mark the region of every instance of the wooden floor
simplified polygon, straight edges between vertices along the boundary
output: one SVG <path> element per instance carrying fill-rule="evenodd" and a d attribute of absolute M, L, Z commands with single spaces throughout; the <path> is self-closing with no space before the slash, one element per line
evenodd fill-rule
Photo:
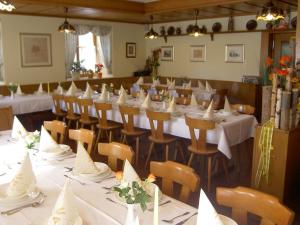
<path fill-rule="evenodd" d="M 215 188 L 218 186 L 234 187 L 239 186 L 250 186 L 251 178 L 252 152 L 253 140 L 249 140 L 249 141 L 238 146 L 232 149 L 233 158 L 229 163 L 229 180 L 226 179 L 223 171 L 216 171 L 213 177 L 212 192 L 207 194 L 219 213 L 230 216 L 230 209 L 219 206 L 215 201 Z M 21 121 L 29 131 L 39 130 L 41 125 L 44 120 L 52 120 L 54 116 L 49 112 L 45 112 L 41 113 L 36 113 L 32 115 L 25 115 L 19 117 Z M 134 167 L 142 179 L 146 178 L 149 173 L 149 169 L 145 167 L 146 156 L 148 151 L 149 143 L 146 137 L 142 139 L 139 165 Z M 291 201 L 284 203 L 296 212 L 296 217 L 294 225 L 300 225 L 300 181 L 299 184 L 295 189 L 294 193 L 291 193 Z M 203 160 L 197 160 L 195 159 L 193 163 L 193 167 L 200 176 L 200 185 L 206 192 L 207 181 L 205 173 L 205 166 L 203 169 Z M 164 161 L 164 154 L 162 148 L 157 147 L 157 156 L 152 156 L 151 160 Z M 198 207 L 199 192 L 192 195 L 188 204 Z M 250 214 L 249 218 L 248 225 L 254 225 L 259 224 L 258 218 Z M 188 160 L 189 154 L 186 147 L 189 142 L 189 140 L 184 139 L 185 146 L 185 159 Z M 98 154 L 94 153 L 93 152 L 93 157 L 95 161 L 104 161 Z M 68 144 L 70 144 L 73 149 L 75 149 L 75 143 L 71 141 L 67 140 Z M 134 146 L 135 142 L 136 141 L 128 139 L 130 145 Z M 182 162 L 179 156 L 177 161 Z M 114 141 L 119 141 L 116 137 Z M 236 153 L 240 152 L 240 154 Z"/>

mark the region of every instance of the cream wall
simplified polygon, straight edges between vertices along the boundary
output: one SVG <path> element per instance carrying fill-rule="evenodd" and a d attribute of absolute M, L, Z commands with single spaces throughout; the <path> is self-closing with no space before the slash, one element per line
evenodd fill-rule
<path fill-rule="evenodd" d="M 61 81 L 65 79 L 65 62 L 64 39 L 64 34 L 57 32 L 57 28 L 63 21 L 63 19 L 59 18 L 7 15 L 0 15 L 0 19 L 2 24 L 3 39 L 4 75 L 5 82 L 13 82 L 22 84 L 57 81 Z M 133 72 L 143 68 L 145 60 L 145 43 L 143 35 L 144 33 L 144 26 L 133 24 L 106 22 L 83 20 L 70 20 L 70 22 L 76 24 L 96 24 L 111 25 L 113 29 L 112 40 L 112 44 L 113 76 L 117 77 L 126 76 L 131 76 Z M 39 67 L 23 68 L 21 67 L 20 44 L 19 34 L 22 32 L 27 33 L 50 33 L 52 36 L 52 58 L 53 66 L 49 67 Z M 126 42 L 136 42 L 137 46 L 137 58 L 126 58 L 126 51 L 125 46 Z"/>

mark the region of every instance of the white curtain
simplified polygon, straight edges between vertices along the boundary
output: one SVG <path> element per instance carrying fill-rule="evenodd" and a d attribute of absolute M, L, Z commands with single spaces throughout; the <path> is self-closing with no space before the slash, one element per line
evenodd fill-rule
<path fill-rule="evenodd" d="M 65 35 L 65 54 L 66 68 L 67 78 L 70 73 L 71 68 L 74 61 L 74 58 L 76 54 L 78 43 L 78 38 L 77 34 L 73 34 L 70 33 L 66 34 Z"/>

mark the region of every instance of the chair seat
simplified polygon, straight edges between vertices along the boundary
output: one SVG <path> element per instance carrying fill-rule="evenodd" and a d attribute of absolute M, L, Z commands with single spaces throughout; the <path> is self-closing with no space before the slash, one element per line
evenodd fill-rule
<path fill-rule="evenodd" d="M 68 115 L 65 117 L 69 120 L 79 120 L 80 119 L 80 115 L 74 115 L 70 116 L 72 115 Z"/>
<path fill-rule="evenodd" d="M 65 112 L 53 112 L 54 115 L 62 117 L 66 116 L 68 114 Z"/>
<path fill-rule="evenodd" d="M 79 122 L 83 124 L 88 124 L 86 125 L 94 124 L 98 123 L 98 119 L 91 117 L 89 117 L 91 118 L 87 120 L 85 119 L 80 119 Z"/>
<path fill-rule="evenodd" d="M 151 135 L 149 136 L 149 140 L 155 143 L 160 144 L 168 144 L 176 141 L 177 139 L 176 137 L 169 135 L 163 135 L 165 136 L 161 139 L 156 138 Z"/>
<path fill-rule="evenodd" d="M 120 128 L 122 125 L 118 123 L 111 121 L 107 121 L 107 126 L 102 126 L 104 125 L 97 124 L 97 128 L 99 129 L 106 130 L 112 130 Z"/>
<path fill-rule="evenodd" d="M 120 131 L 127 136 L 140 136 L 145 134 L 146 132 L 146 131 L 139 129 L 135 129 L 134 131 L 130 131 L 130 132 L 123 129 Z"/>
<path fill-rule="evenodd" d="M 209 144 L 207 145 L 206 146 L 206 150 L 200 150 L 195 148 L 190 145 L 188 146 L 188 150 L 192 152 L 193 153 L 201 155 L 213 155 L 219 152 L 219 150 L 218 150 L 216 145 L 213 145 Z"/>

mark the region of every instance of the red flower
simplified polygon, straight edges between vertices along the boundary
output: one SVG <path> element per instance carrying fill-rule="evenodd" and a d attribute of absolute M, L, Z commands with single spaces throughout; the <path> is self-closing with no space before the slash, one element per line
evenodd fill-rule
<path fill-rule="evenodd" d="M 280 65 L 287 66 L 291 61 L 291 57 L 286 55 L 282 55 L 284 56 L 281 56 L 279 61 Z"/>
<path fill-rule="evenodd" d="M 287 76 L 289 73 L 289 71 L 285 69 L 275 69 L 275 73 L 281 76 Z"/>
<path fill-rule="evenodd" d="M 273 63 L 273 62 L 272 58 L 268 57 L 267 58 L 265 64 L 266 62 L 266 66 L 268 66 L 268 67 L 272 65 Z"/>

